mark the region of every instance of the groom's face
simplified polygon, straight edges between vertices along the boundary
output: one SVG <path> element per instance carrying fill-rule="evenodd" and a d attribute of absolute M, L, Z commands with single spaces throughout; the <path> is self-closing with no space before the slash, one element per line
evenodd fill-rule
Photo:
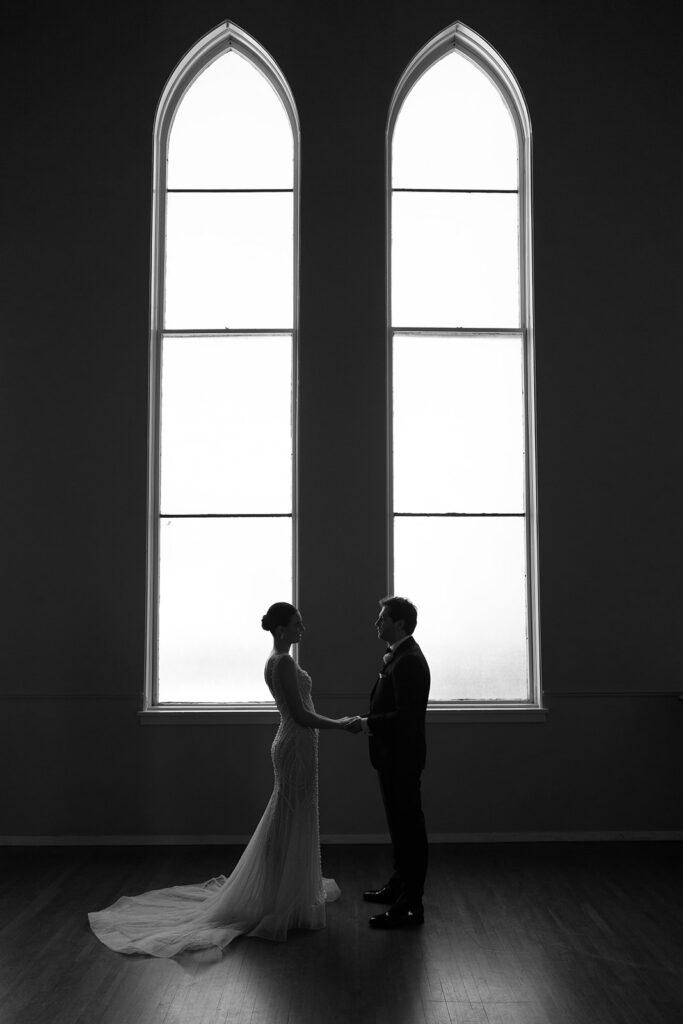
<path fill-rule="evenodd" d="M 399 637 L 397 630 L 396 625 L 387 611 L 386 607 L 383 606 L 375 623 L 378 635 L 378 637 L 388 644 L 394 643 Z"/>

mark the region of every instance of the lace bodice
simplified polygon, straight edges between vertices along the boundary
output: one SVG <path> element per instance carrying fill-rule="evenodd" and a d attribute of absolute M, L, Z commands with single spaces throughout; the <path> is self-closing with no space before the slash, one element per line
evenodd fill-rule
<path fill-rule="evenodd" d="M 279 679 L 278 667 L 284 657 L 292 657 L 284 653 L 274 655 L 267 664 L 265 673 L 266 681 L 276 703 L 279 712 L 283 720 L 292 720 L 290 711 L 283 694 Z M 309 674 L 294 662 L 298 687 L 303 706 L 307 710 L 313 712 L 314 708 L 312 697 L 312 681 Z"/>

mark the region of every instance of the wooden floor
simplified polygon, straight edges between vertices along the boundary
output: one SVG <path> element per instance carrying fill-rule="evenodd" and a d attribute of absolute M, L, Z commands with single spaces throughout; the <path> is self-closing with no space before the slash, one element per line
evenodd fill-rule
<path fill-rule="evenodd" d="M 362 888 L 384 882 L 388 866 L 387 848 L 364 846 L 323 847 L 324 871 L 342 886 L 342 900 L 328 908 L 328 928 L 316 933 L 296 932 L 283 944 L 241 938 L 214 962 L 127 957 L 110 952 L 89 931 L 85 914 L 125 894 L 230 872 L 240 852 L 239 848 L 41 848 L 0 850 L 0 1024 L 245 1024 L 533 1024 L 683 1024 L 683 849 L 676 843 L 600 844 L 432 846 L 424 928 L 416 931 L 376 932 L 366 926 L 371 907 L 358 898 Z"/>

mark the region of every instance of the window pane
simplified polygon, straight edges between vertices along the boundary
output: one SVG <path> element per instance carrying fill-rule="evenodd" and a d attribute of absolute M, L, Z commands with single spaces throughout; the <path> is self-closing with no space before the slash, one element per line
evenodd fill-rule
<path fill-rule="evenodd" d="M 195 79 L 179 105 L 170 134 L 168 161 L 168 188 L 293 188 L 293 137 L 289 119 L 275 89 L 252 64 L 233 50 L 217 59 Z"/>
<path fill-rule="evenodd" d="M 270 648 L 270 638 L 261 628 L 261 617 L 272 602 L 292 599 L 292 567 L 291 519 L 244 519 L 160 520 L 159 702 L 185 701 L 190 702 L 267 701 L 272 699 L 263 679 L 263 667 Z"/>
<path fill-rule="evenodd" d="M 519 327 L 519 321 L 518 195 L 496 194 L 394 193 L 392 205 L 392 322 L 394 326 L 415 327 Z"/>
<path fill-rule="evenodd" d="M 292 337 L 250 336 L 205 337 L 166 337 L 163 344 L 161 436 L 161 514 L 216 513 L 291 513 L 292 484 Z"/>
<path fill-rule="evenodd" d="M 527 673 L 525 560 L 525 531 L 523 518 L 399 518 L 395 518 L 395 592 L 407 596 L 417 604 L 419 615 L 416 636 L 429 662 L 432 674 L 431 700 L 524 700 L 528 698 Z"/>
<path fill-rule="evenodd" d="M 202 194 L 170 193 L 167 204 L 165 325 L 169 329 L 290 328 L 293 321 L 293 202 L 290 193 L 224 194 L 216 193 Z"/>
<path fill-rule="evenodd" d="M 392 183 L 394 188 L 517 189 L 517 139 L 512 117 L 499 91 L 482 71 L 459 53 L 451 53 L 430 67 L 416 83 L 403 103 L 394 129 L 392 164 Z"/>
<path fill-rule="evenodd" d="M 394 512 L 522 512 L 524 508 L 524 416 L 522 346 L 521 336 L 436 337 L 409 335 L 394 338 L 393 369 Z"/>

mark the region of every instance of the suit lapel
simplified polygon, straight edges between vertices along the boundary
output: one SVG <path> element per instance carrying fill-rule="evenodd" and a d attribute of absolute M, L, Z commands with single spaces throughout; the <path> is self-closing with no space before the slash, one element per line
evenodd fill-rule
<path fill-rule="evenodd" d="M 400 645 L 397 650 L 394 651 L 390 660 L 387 664 L 392 665 L 396 659 L 401 657 L 402 655 L 414 650 L 417 645 L 412 636 L 408 636 Z"/>
<path fill-rule="evenodd" d="M 391 659 L 385 663 L 371 691 L 370 698 L 370 704 L 372 704 L 380 679 L 383 677 L 387 678 L 389 674 L 389 668 L 394 664 L 395 660 L 404 654 L 415 649 L 417 645 L 415 640 L 411 636 L 402 642 L 400 646 L 392 655 Z"/>

